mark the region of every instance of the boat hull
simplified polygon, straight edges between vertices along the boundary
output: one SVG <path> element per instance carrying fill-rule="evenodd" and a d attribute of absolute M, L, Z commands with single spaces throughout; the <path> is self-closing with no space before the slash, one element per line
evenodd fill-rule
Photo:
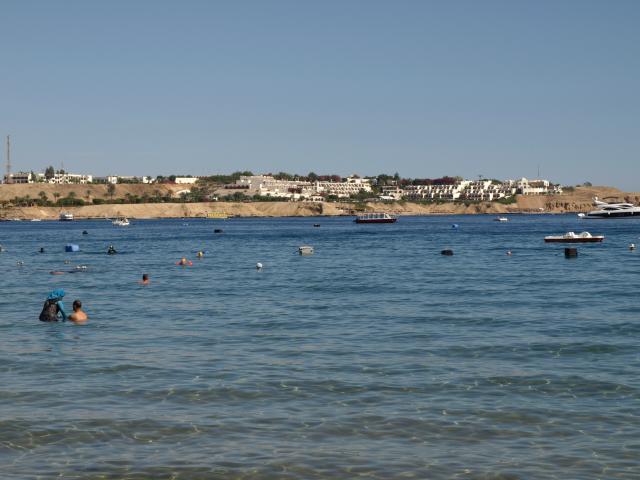
<path fill-rule="evenodd" d="M 604 236 L 594 236 L 596 237 L 582 238 L 574 238 L 570 239 L 564 238 L 549 238 L 547 237 L 543 240 L 547 243 L 596 243 L 604 241 Z"/>
<path fill-rule="evenodd" d="M 593 219 L 598 219 L 621 218 L 640 218 L 640 210 L 636 211 L 629 211 L 609 212 L 589 213 L 580 218 Z"/>
<path fill-rule="evenodd" d="M 388 219 L 358 219 L 354 220 L 354 222 L 359 224 L 378 223 L 394 223 L 398 220 L 395 218 L 390 218 Z"/>

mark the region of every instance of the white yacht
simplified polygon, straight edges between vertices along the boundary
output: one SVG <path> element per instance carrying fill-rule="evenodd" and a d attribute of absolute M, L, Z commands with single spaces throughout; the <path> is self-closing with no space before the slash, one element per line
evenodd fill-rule
<path fill-rule="evenodd" d="M 608 218 L 640 217 L 640 207 L 634 205 L 630 203 L 608 203 L 600 201 L 596 196 L 594 199 L 594 204 L 597 208 L 597 209 L 586 214 L 583 218 L 591 219 Z"/>
<path fill-rule="evenodd" d="M 60 212 L 59 219 L 61 221 L 73 221 L 74 219 L 74 218 L 73 214 L 66 212 L 62 212 L 61 214 Z"/>

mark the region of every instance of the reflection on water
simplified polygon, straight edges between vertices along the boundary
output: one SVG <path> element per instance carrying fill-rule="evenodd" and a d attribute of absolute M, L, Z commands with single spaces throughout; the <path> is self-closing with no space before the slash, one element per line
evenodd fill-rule
<path fill-rule="evenodd" d="M 113 228 L 109 222 L 0 223 L 0 267 L 5 271 L 0 307 L 0 451 L 3 478 L 164 479 L 233 478 L 460 478 L 479 479 L 554 478 L 638 478 L 640 453 L 638 319 L 637 279 L 640 256 L 626 247 L 640 237 L 640 221 L 585 222 L 570 216 L 516 216 L 507 224 L 485 216 L 402 218 L 394 225 L 356 225 L 346 218 L 308 219 L 263 219 L 135 221 L 128 229 Z M 67 304 L 80 297 L 91 319 L 86 326 L 41 323 L 36 319 L 48 290 L 65 287 Z M 579 259 L 566 261 L 561 246 L 543 244 L 543 235 L 586 230 L 608 236 L 602 245 L 579 246 Z M 69 269 L 87 264 L 86 272 L 52 276 L 48 271 Z M 298 245 L 314 245 L 313 256 L 298 256 Z M 79 243 L 81 252 L 64 253 L 65 243 Z M 194 265 L 181 268 L 174 263 L 185 255 Z M 138 285 L 142 273 L 150 273 L 151 285 Z M 444 247 L 455 250 L 450 258 L 439 254 Z M 122 254 L 105 255 L 110 243 Z M 223 224 L 224 234 L 212 233 Z"/>

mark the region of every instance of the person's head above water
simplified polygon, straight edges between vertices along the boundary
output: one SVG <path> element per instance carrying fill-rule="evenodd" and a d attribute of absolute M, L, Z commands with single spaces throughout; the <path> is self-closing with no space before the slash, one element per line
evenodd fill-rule
<path fill-rule="evenodd" d="M 76 299 L 73 303 L 73 309 L 74 311 L 79 310 L 82 308 L 82 304 L 80 300 L 78 299 Z"/>
<path fill-rule="evenodd" d="M 142 280 L 144 281 L 148 281 L 149 279 L 148 273 L 147 275 L 146 273 L 142 275 Z"/>

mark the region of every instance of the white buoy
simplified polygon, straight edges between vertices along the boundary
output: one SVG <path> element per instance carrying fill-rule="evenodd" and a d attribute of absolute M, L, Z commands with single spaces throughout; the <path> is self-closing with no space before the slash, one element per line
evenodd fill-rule
<path fill-rule="evenodd" d="M 263 268 L 263 264 L 259 262 L 256 265 L 256 269 L 259 270 L 261 270 Z"/>

